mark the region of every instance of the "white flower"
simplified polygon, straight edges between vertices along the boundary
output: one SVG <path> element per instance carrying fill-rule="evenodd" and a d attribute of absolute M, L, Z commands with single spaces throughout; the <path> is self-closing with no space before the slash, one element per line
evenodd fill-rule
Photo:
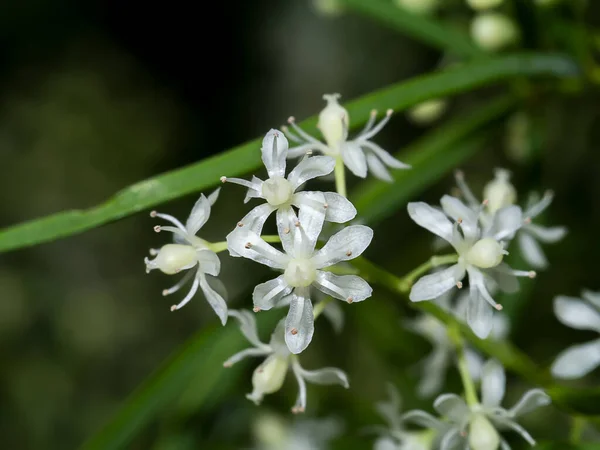
<path fill-rule="evenodd" d="M 283 320 L 279 322 L 272 335 L 268 345 L 260 341 L 254 315 L 248 310 L 231 310 L 228 314 L 238 320 L 242 333 L 254 347 L 243 350 L 231 357 L 224 363 L 224 367 L 229 367 L 243 359 L 250 356 L 265 356 L 266 358 L 255 370 L 252 377 L 253 389 L 252 393 L 248 394 L 247 398 L 258 405 L 263 399 L 264 395 L 276 392 L 280 389 L 290 366 L 299 385 L 299 394 L 295 405 L 291 410 L 296 413 L 305 411 L 307 399 L 306 394 L 306 382 L 325 385 L 339 384 L 346 388 L 349 386 L 346 374 L 337 368 L 325 368 L 313 371 L 302 369 L 297 356 L 291 354 L 287 347 L 284 339 L 285 325 Z"/>
<path fill-rule="evenodd" d="M 524 219 L 523 224 L 517 231 L 516 238 L 522 255 L 526 262 L 536 269 L 542 269 L 548 267 L 548 262 L 538 242 L 549 243 L 555 243 L 562 239 L 567 231 L 564 226 L 546 227 L 532 223 L 533 219 L 543 212 L 551 204 L 554 194 L 547 190 L 541 200 L 537 201 L 531 195 L 523 215 Z M 503 169 L 495 169 L 495 178 L 484 187 L 484 196 L 488 201 L 486 208 L 480 213 L 480 220 L 484 226 L 489 225 L 494 219 L 494 215 L 503 208 L 515 204 L 517 197 L 515 188 L 510 182 L 510 172 Z M 463 173 L 459 171 L 455 173 L 457 185 L 459 189 L 472 210 L 480 210 L 480 203 L 465 182 Z M 515 236 L 509 236 L 510 240 Z"/>
<path fill-rule="evenodd" d="M 583 299 L 559 296 L 554 299 L 554 311 L 559 321 L 568 326 L 575 329 L 591 330 L 600 333 L 600 293 L 583 290 L 582 295 Z M 600 338 L 587 343 L 571 346 L 559 354 L 551 367 L 552 374 L 556 377 L 566 379 L 575 379 L 583 376 L 600 366 Z"/>
<path fill-rule="evenodd" d="M 315 245 L 323 224 L 323 215 L 311 207 L 303 207 L 300 211 L 297 219 L 293 211 L 287 216 L 281 215 L 277 217 L 278 232 L 285 254 L 267 243 L 257 234 L 249 230 L 232 233 L 228 237 L 229 251 L 270 267 L 284 271 L 279 277 L 256 286 L 253 293 L 254 311 L 271 309 L 287 295 L 292 294 L 286 322 L 285 340 L 291 352 L 297 354 L 304 350 L 310 343 L 314 330 L 313 310 L 310 294 L 310 285 L 326 294 L 349 303 L 362 301 L 371 296 L 372 290 L 368 283 L 356 275 L 338 276 L 322 270 L 341 261 L 347 261 L 360 255 L 371 242 L 373 231 L 368 227 L 360 225 L 349 226 L 332 236 L 320 250 L 315 251 Z"/>
<path fill-rule="evenodd" d="M 411 167 L 399 161 L 379 146 L 370 140 L 382 129 L 389 120 L 393 110 L 388 110 L 384 119 L 374 126 L 377 112 L 372 110 L 370 118 L 361 133 L 352 140 L 348 140 L 349 114 L 338 102 L 340 94 L 327 94 L 322 97 L 327 101 L 327 106 L 320 112 L 318 126 L 326 142 L 325 144 L 305 132 L 297 126 L 292 116 L 287 120 L 297 134 L 284 129 L 289 138 L 300 145 L 289 150 L 288 158 L 302 156 L 308 152 L 317 151 L 336 158 L 341 158 L 348 169 L 358 177 L 365 178 L 369 169 L 377 178 L 387 181 L 394 181 L 386 167 L 397 169 L 405 169 Z"/>
<path fill-rule="evenodd" d="M 427 125 L 437 120 L 446 110 L 448 106 L 448 103 L 446 99 L 433 99 L 416 105 L 408 110 L 407 115 L 411 121 L 419 125 Z"/>
<path fill-rule="evenodd" d="M 494 301 L 486 286 L 485 281 L 487 276 L 505 292 L 515 292 L 519 288 L 515 277 L 520 276 L 534 277 L 536 272 L 520 271 L 514 270 L 502 262 L 505 251 L 501 241 L 510 236 L 522 225 L 522 213 L 518 206 L 510 206 L 502 209 L 495 214 L 492 222 L 483 231 L 479 224 L 479 214 L 473 211 L 456 198 L 446 195 L 440 200 L 445 213 L 456 221 L 454 226 L 445 214 L 423 202 L 408 203 L 409 216 L 418 224 L 450 243 L 458 255 L 457 263 L 441 271 L 420 278 L 413 286 L 409 296 L 413 302 L 435 299 L 454 287 L 462 288 L 462 281 L 468 273 L 470 290 L 466 316 L 467 322 L 475 334 L 481 338 L 487 337 L 492 327 L 493 308 L 501 310 L 501 306 Z"/>
<path fill-rule="evenodd" d="M 288 142 L 285 136 L 277 130 L 272 129 L 268 132 L 263 140 L 261 151 L 263 162 L 267 170 L 269 178 L 263 181 L 256 177 L 249 181 L 237 178 L 220 177 L 222 182 L 229 182 L 248 187 L 245 203 L 254 198 L 266 199 L 266 203 L 260 205 L 251 210 L 236 226 L 251 230 L 260 235 L 265 222 L 273 211 L 277 211 L 277 216 L 289 214 L 293 206 L 299 208 L 309 206 L 321 211 L 325 216 L 326 221 L 341 223 L 347 222 L 356 216 L 356 209 L 345 197 L 333 192 L 296 192 L 306 181 L 329 174 L 334 170 L 335 160 L 327 156 L 316 156 L 302 160 L 285 178 L 286 160 L 288 153 Z"/>
<path fill-rule="evenodd" d="M 508 443 L 499 435 L 498 431 L 511 430 L 518 432 L 529 444 L 535 445 L 535 441 L 527 431 L 516 422 L 519 417 L 539 407 L 550 404 L 550 397 L 540 389 L 532 389 L 525 393 L 517 404 L 508 410 L 499 406 L 505 394 L 505 375 L 503 367 L 497 362 L 493 360 L 488 360 L 483 367 L 481 390 L 482 397 L 481 403 L 469 407 L 462 398 L 454 394 L 442 394 L 434 401 L 434 407 L 439 414 L 444 417 L 444 422 L 423 411 L 410 411 L 403 415 L 403 419 L 440 432 L 440 444 L 439 448 L 448 450 L 469 448 L 473 450 L 496 450 L 500 445 L 503 449 L 510 449 Z"/>
<path fill-rule="evenodd" d="M 448 337 L 446 325 L 434 317 L 428 314 L 423 314 L 418 317 L 404 323 L 408 329 L 422 336 L 430 342 L 433 348 L 431 352 L 422 360 L 418 364 L 420 371 L 420 380 L 417 388 L 419 395 L 426 397 L 436 394 L 442 389 L 448 369 L 455 359 L 455 347 Z M 447 293 L 433 301 L 439 306 L 445 310 L 452 313 L 460 320 L 466 320 L 466 312 L 469 299 L 469 292 L 464 292 L 459 295 L 453 311 L 450 302 L 451 293 Z M 472 379 L 476 381 L 480 379 L 482 367 L 484 362 L 482 356 L 468 346 L 465 350 L 465 354 Z M 509 329 L 509 322 L 505 316 L 496 314 L 493 318 L 493 325 L 490 335 L 492 339 L 499 340 L 503 339 L 507 336 Z"/>
<path fill-rule="evenodd" d="M 184 226 L 181 222 L 172 216 L 152 211 L 150 217 L 158 217 L 172 223 L 176 226 L 157 226 L 153 229 L 157 232 L 166 231 L 174 233 L 175 243 L 165 245 L 160 250 L 150 249 L 151 255 L 156 256 L 153 260 L 145 257 L 146 271 L 158 269 L 167 274 L 176 274 L 183 270 L 192 269 L 178 283 L 162 292 L 164 296 L 175 293 L 187 282 L 193 279 L 191 287 L 188 293 L 180 303 L 171 307 L 172 311 L 179 309 L 189 302 L 200 287 L 207 300 L 224 325 L 227 320 L 227 306 L 223 297 L 226 295 L 224 287 L 220 281 L 214 277 L 218 276 L 220 271 L 220 261 L 216 253 L 210 249 L 210 244 L 195 235 L 210 217 L 211 207 L 216 201 L 219 193 L 219 188 L 207 198 L 202 194 L 194 206 Z"/>
<path fill-rule="evenodd" d="M 476 16 L 471 23 L 471 37 L 479 46 L 485 50 L 492 52 L 497 51 L 517 41 L 519 35 L 519 31 L 513 20 L 504 14 L 492 12 L 486 12 Z"/>

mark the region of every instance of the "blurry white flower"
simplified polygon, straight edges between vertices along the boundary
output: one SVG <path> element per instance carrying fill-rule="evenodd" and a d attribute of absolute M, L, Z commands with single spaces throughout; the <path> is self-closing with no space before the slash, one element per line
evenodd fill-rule
<path fill-rule="evenodd" d="M 228 244 L 231 252 L 284 272 L 279 277 L 256 286 L 253 293 L 254 311 L 270 310 L 287 295 L 292 294 L 289 311 L 286 320 L 285 340 L 291 352 L 297 354 L 304 350 L 311 342 L 314 331 L 313 310 L 310 293 L 311 286 L 330 296 L 352 303 L 361 301 L 371 296 L 372 289 L 366 281 L 355 275 L 346 275 L 340 276 L 321 270 L 339 262 L 353 259 L 363 253 L 370 243 L 373 235 L 372 228 L 360 225 L 349 226 L 332 236 L 320 250 L 315 251 L 315 245 L 323 224 L 323 215 L 309 207 L 301 208 L 297 219 L 293 211 L 288 216 L 278 215 L 277 220 L 278 232 L 285 254 L 267 243 L 257 234 L 249 230 L 232 233 L 228 237 Z"/>
<path fill-rule="evenodd" d="M 394 0 L 394 1 L 398 7 L 403 8 L 413 13 L 426 15 L 432 13 L 437 7 L 439 3 L 439 0 Z"/>
<path fill-rule="evenodd" d="M 503 367 L 496 361 L 488 360 L 483 367 L 481 389 L 482 398 L 480 403 L 469 407 L 462 398 L 454 394 L 442 394 L 434 401 L 434 408 L 446 420 L 442 421 L 423 411 L 418 410 L 406 412 L 403 419 L 434 430 L 440 433 L 439 448 L 446 449 L 496 450 L 500 446 L 504 449 L 510 449 L 508 443 L 499 435 L 498 431 L 511 430 L 518 432 L 529 444 L 535 445 L 535 441 L 527 431 L 516 422 L 519 417 L 539 407 L 550 404 L 550 397 L 540 389 L 532 389 L 525 393 L 517 404 L 508 410 L 504 409 L 500 405 L 505 393 L 505 375 Z"/>
<path fill-rule="evenodd" d="M 409 109 L 407 113 L 410 120 L 419 125 L 426 125 L 430 124 L 439 118 L 445 111 L 448 105 L 446 99 L 434 99 L 419 104 Z"/>
<path fill-rule="evenodd" d="M 443 270 L 420 278 L 412 287 L 409 297 L 414 302 L 434 299 L 455 287 L 462 288 L 462 281 L 468 273 L 470 291 L 466 316 L 467 322 L 475 334 L 481 338 L 487 337 L 492 327 L 493 308 L 501 311 L 502 307 L 493 300 L 486 286 L 485 277 L 490 277 L 501 290 L 514 293 L 518 289 L 517 276 L 535 277 L 535 272 L 521 271 L 514 270 L 502 262 L 505 252 L 502 241 L 515 233 L 523 223 L 521 209 L 515 205 L 501 209 L 494 215 L 493 220 L 483 231 L 479 224 L 479 213 L 473 211 L 456 198 L 446 195 L 441 200 L 443 212 L 423 202 L 408 203 L 409 216 L 419 225 L 450 243 L 458 255 L 457 263 Z M 454 226 L 445 214 L 455 220 Z"/>
<path fill-rule="evenodd" d="M 505 0 L 466 0 L 469 7 L 475 10 L 483 10 L 495 8 L 501 5 Z"/>
<path fill-rule="evenodd" d="M 471 21 L 471 37 L 482 49 L 489 51 L 497 51 L 513 43 L 518 39 L 519 33 L 518 29 L 512 19 L 505 15 L 500 13 L 487 12 L 478 15 Z"/>
<path fill-rule="evenodd" d="M 280 389 L 290 366 L 299 385 L 299 394 L 295 405 L 292 409 L 293 412 L 304 412 L 306 405 L 306 382 L 325 385 L 338 384 L 348 388 L 349 386 L 346 374 L 337 368 L 325 368 L 313 371 L 302 369 L 297 356 L 291 354 L 287 347 L 284 337 L 285 331 L 285 321 L 280 321 L 272 334 L 269 344 L 262 343 L 258 335 L 255 317 L 249 310 L 233 310 L 228 313 L 239 322 L 242 333 L 254 347 L 249 348 L 235 354 L 224 363 L 224 367 L 229 367 L 247 357 L 254 356 L 265 356 L 266 358 L 255 370 L 252 377 L 253 389 L 252 393 L 248 394 L 247 398 L 258 405 L 263 399 L 264 395 L 276 392 Z"/>
<path fill-rule="evenodd" d="M 559 296 L 554 299 L 554 311 L 559 321 L 568 326 L 575 329 L 591 330 L 600 333 L 600 293 L 583 290 L 582 295 L 583 299 Z M 571 346 L 559 354 L 551 367 L 552 374 L 556 377 L 566 379 L 575 379 L 583 376 L 600 366 L 600 338 L 587 343 Z"/>
<path fill-rule="evenodd" d="M 220 273 L 220 261 L 216 253 L 210 249 L 210 244 L 195 235 L 210 217 L 211 207 L 216 201 L 219 193 L 219 188 L 207 198 L 202 194 L 194 206 L 184 226 L 181 222 L 172 216 L 152 211 L 150 217 L 158 217 L 172 223 L 175 226 L 158 226 L 154 228 L 156 232 L 167 231 L 174 233 L 175 243 L 166 245 L 159 249 L 151 249 L 150 254 L 156 257 L 152 260 L 146 257 L 145 261 L 147 273 L 156 268 L 167 274 L 176 274 L 183 270 L 192 269 L 176 284 L 171 288 L 163 290 L 163 296 L 175 293 L 187 282 L 193 279 L 191 287 L 185 298 L 178 304 L 171 307 L 172 311 L 179 309 L 190 301 L 200 287 L 209 303 L 224 325 L 227 320 L 227 306 L 223 297 L 226 295 L 224 287 L 220 281 L 215 278 Z"/>
<path fill-rule="evenodd" d="M 340 0 L 312 0 L 313 6 L 316 12 L 324 16 L 335 17 L 341 15 L 344 11 L 343 5 L 340 2 Z"/>
<path fill-rule="evenodd" d="M 410 168 L 410 166 L 399 161 L 379 146 L 370 140 L 382 129 L 389 120 L 393 110 L 388 110 L 384 119 L 374 126 L 377 112 L 372 110 L 371 116 L 362 132 L 352 140 L 348 140 L 349 114 L 338 102 L 340 94 L 327 94 L 322 97 L 327 101 L 327 105 L 321 112 L 319 116 L 318 127 L 325 140 L 325 144 L 305 132 L 297 126 L 292 116 L 287 120 L 297 134 L 292 133 L 287 129 L 283 129 L 289 138 L 300 145 L 289 150 L 288 158 L 301 156 L 310 151 L 317 151 L 335 158 L 341 158 L 348 169 L 358 177 L 365 178 L 369 170 L 374 176 L 385 181 L 394 181 L 386 167 L 402 169 Z"/>
<path fill-rule="evenodd" d="M 254 208 L 236 224 L 238 228 L 244 227 L 260 235 L 265 222 L 273 211 L 277 211 L 278 216 L 290 214 L 293 206 L 300 208 L 307 206 L 324 213 L 326 221 L 341 223 L 347 222 L 355 217 L 356 211 L 352 203 L 342 196 L 333 192 L 296 192 L 303 184 L 312 179 L 329 174 L 334 170 L 335 160 L 328 156 L 317 156 L 303 159 L 285 178 L 286 160 L 288 153 L 288 142 L 285 136 L 277 130 L 272 129 L 268 132 L 263 140 L 261 151 L 263 162 L 267 170 L 269 178 L 263 181 L 256 177 L 249 181 L 237 178 L 220 177 L 223 183 L 229 182 L 248 187 L 245 203 L 254 198 L 260 198 L 267 201 Z"/>

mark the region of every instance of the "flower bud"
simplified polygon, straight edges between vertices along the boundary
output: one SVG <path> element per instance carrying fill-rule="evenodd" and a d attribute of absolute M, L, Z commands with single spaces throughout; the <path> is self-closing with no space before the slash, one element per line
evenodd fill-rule
<path fill-rule="evenodd" d="M 489 51 L 496 51 L 516 41 L 518 36 L 518 31 L 516 26 L 510 18 L 502 14 L 496 13 L 484 13 L 475 17 L 471 24 L 471 35 L 474 41 L 482 48 Z"/>
<path fill-rule="evenodd" d="M 147 262 L 147 269 L 151 270 L 157 268 L 166 274 L 175 274 L 182 270 L 193 266 L 197 261 L 197 257 L 196 250 L 191 245 L 173 244 L 167 244 L 161 248 L 155 259 Z"/>
<path fill-rule="evenodd" d="M 481 268 L 491 268 L 496 266 L 501 263 L 504 254 L 504 250 L 498 241 L 492 238 L 483 238 L 475 243 L 467 253 L 466 258 L 468 263 Z"/>
<path fill-rule="evenodd" d="M 339 106 L 338 100 L 341 94 L 327 94 L 322 97 L 327 101 L 327 106 L 319 113 L 318 127 L 329 147 L 335 149 L 341 141 L 345 141 L 348 127 L 349 117 L 347 110 L 340 105 Z"/>
<path fill-rule="evenodd" d="M 469 427 L 469 436 L 468 440 L 470 449 L 475 450 L 498 450 L 500 443 L 500 438 L 498 433 L 494 427 L 483 414 L 476 414 L 471 421 Z"/>
<path fill-rule="evenodd" d="M 439 0 L 395 0 L 396 5 L 409 11 L 416 14 L 421 14 L 425 15 L 433 12 L 436 7 L 438 6 Z"/>
<path fill-rule="evenodd" d="M 247 395 L 248 398 L 258 404 L 262 401 L 264 395 L 276 392 L 282 387 L 289 365 L 288 358 L 276 355 L 272 355 L 267 358 L 254 372 L 252 377 L 253 389 L 252 393 Z"/>
<path fill-rule="evenodd" d="M 495 178 L 484 186 L 484 198 L 488 201 L 487 206 L 488 211 L 492 214 L 504 207 L 512 205 L 515 203 L 517 197 L 516 190 L 510 182 L 510 172 L 503 169 L 495 169 Z"/>
<path fill-rule="evenodd" d="M 419 104 L 415 106 L 408 111 L 408 117 L 415 123 L 421 125 L 426 125 L 431 123 L 438 119 L 443 114 L 447 107 L 447 101 L 443 99 L 434 99 Z"/>
<path fill-rule="evenodd" d="M 290 260 L 284 272 L 284 279 L 291 287 L 305 287 L 311 285 L 316 278 L 317 273 L 313 262 L 309 259 L 301 259 L 299 258 Z"/>
<path fill-rule="evenodd" d="M 269 204 L 273 206 L 279 206 L 289 201 L 293 193 L 293 188 L 289 181 L 282 177 L 276 176 L 266 180 L 262 186 L 262 194 Z"/>
<path fill-rule="evenodd" d="M 478 11 L 495 8 L 501 5 L 505 0 L 466 0 L 469 7 L 475 10 L 480 10 Z"/>

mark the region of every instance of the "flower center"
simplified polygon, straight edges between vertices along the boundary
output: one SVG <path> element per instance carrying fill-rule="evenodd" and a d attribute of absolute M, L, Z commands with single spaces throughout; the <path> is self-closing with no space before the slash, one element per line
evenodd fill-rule
<path fill-rule="evenodd" d="M 279 206 L 289 201 L 293 193 L 292 185 L 284 177 L 275 176 L 265 181 L 262 186 L 262 194 L 269 204 L 273 206 Z"/>
<path fill-rule="evenodd" d="M 313 263 L 310 259 L 292 259 L 288 264 L 284 273 L 284 279 L 291 287 L 306 287 L 313 283 L 316 278 L 316 270 Z"/>
<path fill-rule="evenodd" d="M 495 178 L 484 187 L 484 198 L 488 200 L 487 207 L 490 214 L 493 214 L 500 209 L 504 207 L 509 206 L 515 203 L 517 195 L 515 188 L 510 182 L 510 174 L 508 171 L 501 169 L 496 169 Z"/>
<path fill-rule="evenodd" d="M 492 238 L 483 238 L 475 243 L 468 251 L 465 257 L 466 263 L 471 264 L 480 268 L 491 268 L 496 266 L 501 263 L 504 254 L 504 250 L 498 241 Z"/>
<path fill-rule="evenodd" d="M 474 450 L 497 450 L 500 444 L 500 439 L 497 431 L 487 418 L 482 414 L 476 414 L 471 420 L 469 427 L 469 436 L 468 440 L 470 448 Z"/>
<path fill-rule="evenodd" d="M 327 102 L 327 105 L 319 114 L 318 126 L 328 146 L 333 149 L 337 148 L 340 142 L 346 140 L 346 131 L 348 127 L 349 116 L 347 111 L 338 102 L 339 94 L 331 94 L 323 96 Z"/>
<path fill-rule="evenodd" d="M 193 266 L 197 261 L 196 250 L 191 245 L 173 244 L 167 244 L 161 248 L 155 259 L 151 261 L 152 265 L 166 274 L 174 274 L 182 270 Z"/>

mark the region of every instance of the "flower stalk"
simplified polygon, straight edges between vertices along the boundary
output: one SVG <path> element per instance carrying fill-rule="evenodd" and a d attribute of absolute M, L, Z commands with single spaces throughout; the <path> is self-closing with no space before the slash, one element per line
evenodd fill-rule
<path fill-rule="evenodd" d="M 465 353 L 464 342 L 460 332 L 460 330 L 456 324 L 452 324 L 448 329 L 448 335 L 455 347 L 457 358 L 457 365 L 464 389 L 465 399 L 469 407 L 476 407 L 479 403 L 474 383 L 470 373 Z"/>

